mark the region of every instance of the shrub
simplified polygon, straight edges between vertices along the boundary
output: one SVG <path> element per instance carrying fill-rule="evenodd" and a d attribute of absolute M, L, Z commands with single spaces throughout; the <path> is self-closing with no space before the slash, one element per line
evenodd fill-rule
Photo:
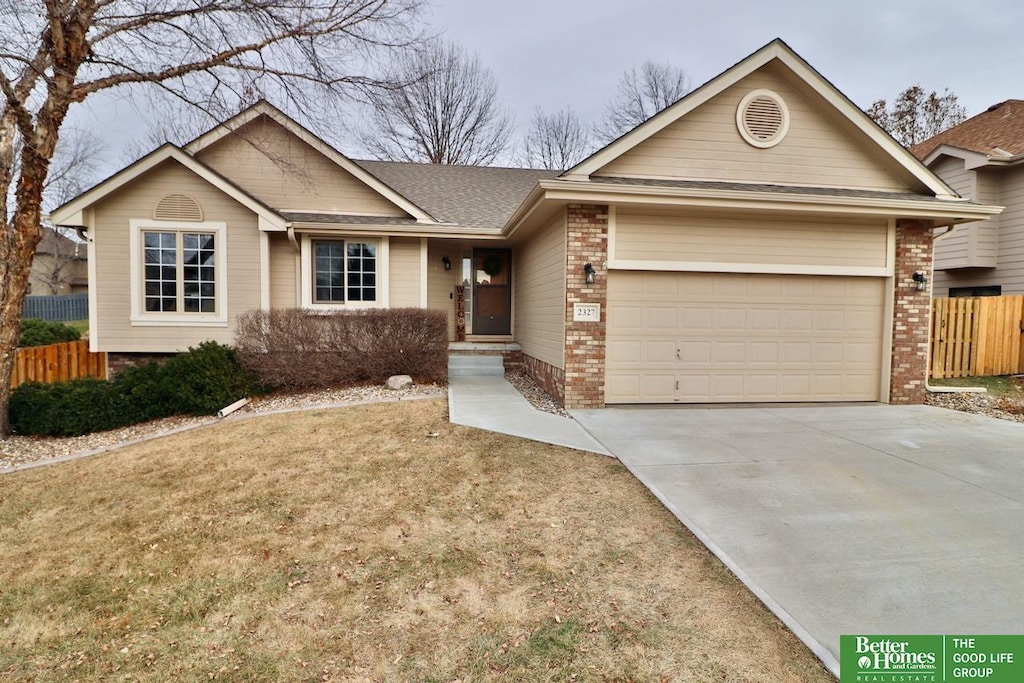
<path fill-rule="evenodd" d="M 119 427 L 129 423 L 123 420 L 124 397 L 111 390 L 111 384 L 102 380 L 89 378 L 68 382 L 45 384 L 31 382 L 19 386 L 11 393 L 9 413 L 14 433 L 53 436 L 72 436 Z"/>
<path fill-rule="evenodd" d="M 210 341 L 168 360 L 164 365 L 164 372 L 169 384 L 174 385 L 169 388 L 174 399 L 174 411 L 180 414 L 203 415 L 214 414 L 220 409 L 253 391 L 253 386 L 248 375 L 238 362 L 233 348 Z"/>
<path fill-rule="evenodd" d="M 161 364 L 154 362 L 124 369 L 110 382 L 92 379 L 50 384 L 26 383 L 12 391 L 9 411 L 12 428 L 16 433 L 56 436 L 69 436 L 110 429 L 177 414 L 207 415 L 250 393 L 253 384 L 237 361 L 231 348 L 212 342 L 205 342 Z"/>
<path fill-rule="evenodd" d="M 410 308 L 321 313 L 295 309 L 281 309 L 269 311 L 251 311 L 239 317 L 236 327 L 236 351 L 239 362 L 265 386 L 289 389 L 325 388 L 363 382 L 383 382 L 391 375 L 408 374 L 418 381 L 429 382 L 444 381 L 447 369 L 447 318 L 445 312 Z"/>
<path fill-rule="evenodd" d="M 74 328 L 59 322 L 51 322 L 38 319 L 26 319 L 22 321 L 21 334 L 18 346 L 22 347 L 41 346 L 63 342 L 76 341 L 81 338 L 80 332 Z"/>

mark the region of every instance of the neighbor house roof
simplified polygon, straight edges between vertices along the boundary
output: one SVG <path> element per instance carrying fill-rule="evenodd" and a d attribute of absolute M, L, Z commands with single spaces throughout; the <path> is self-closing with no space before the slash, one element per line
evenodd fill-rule
<path fill-rule="evenodd" d="M 448 165 L 360 160 L 356 163 L 441 221 L 479 229 L 500 231 L 540 179 L 556 178 L 559 171 L 472 166 Z"/>
<path fill-rule="evenodd" d="M 87 258 L 85 244 L 71 239 L 49 227 L 43 226 L 41 230 L 42 237 L 35 250 L 36 254 L 59 254 L 77 260 L 83 260 Z"/>
<path fill-rule="evenodd" d="M 925 160 L 942 145 L 970 151 L 996 158 L 1007 158 L 1024 154 L 1024 100 L 1011 99 L 991 106 L 988 110 L 910 148 L 912 153 L 920 159 Z"/>

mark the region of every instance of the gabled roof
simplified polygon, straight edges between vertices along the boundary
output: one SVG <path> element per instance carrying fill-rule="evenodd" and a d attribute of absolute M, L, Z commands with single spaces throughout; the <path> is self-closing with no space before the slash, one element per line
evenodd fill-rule
<path fill-rule="evenodd" d="M 524 199 L 536 185 L 538 180 L 557 177 L 558 171 L 471 166 L 426 164 L 402 162 L 369 161 L 359 160 L 359 164 L 443 221 L 485 230 L 500 231 Z"/>
<path fill-rule="evenodd" d="M 1016 156 L 1024 154 L 1024 100 L 1015 100 L 1011 99 L 994 105 L 984 112 L 969 119 L 910 148 L 914 155 L 927 162 L 941 146 L 949 147 L 985 155 L 993 161 L 1010 159 Z"/>
<path fill-rule="evenodd" d="M 850 121 L 864 135 L 866 140 L 878 147 L 939 198 L 959 199 L 956 194 L 835 87 L 780 39 L 776 39 L 654 116 L 644 123 L 622 136 L 561 175 L 561 179 L 577 181 L 586 180 L 612 161 L 664 129 L 698 107 L 772 61 L 779 61 Z"/>
<path fill-rule="evenodd" d="M 89 190 L 51 212 L 49 220 L 56 225 L 85 226 L 80 212 L 168 160 L 174 160 L 258 215 L 262 223 L 271 230 L 286 230 L 286 221 L 280 214 L 210 168 L 171 143 L 165 144 L 96 185 Z"/>
<path fill-rule="evenodd" d="M 194 155 L 261 116 L 268 117 L 350 174 L 420 222 L 433 223 L 437 220 L 426 211 L 387 183 L 366 170 L 265 100 L 261 100 L 234 117 L 220 124 L 182 147 L 189 154 Z"/>

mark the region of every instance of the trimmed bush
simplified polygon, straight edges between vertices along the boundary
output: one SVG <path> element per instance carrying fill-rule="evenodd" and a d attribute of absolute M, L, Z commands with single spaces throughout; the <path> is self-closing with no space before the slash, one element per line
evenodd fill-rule
<path fill-rule="evenodd" d="M 12 391 L 9 412 L 14 433 L 55 436 L 70 436 L 111 429 L 149 420 L 181 414 L 207 415 L 252 392 L 252 383 L 237 361 L 231 348 L 212 342 L 204 342 L 200 346 L 178 355 L 161 364 L 154 362 L 124 369 L 110 382 L 92 379 L 50 384 L 26 383 Z"/>
<path fill-rule="evenodd" d="M 64 342 L 75 341 L 81 339 L 81 333 L 76 329 L 59 322 L 51 322 L 38 319 L 26 319 L 22 321 L 21 334 L 18 345 L 20 347 L 41 346 Z"/>
<path fill-rule="evenodd" d="M 265 386 L 293 390 L 343 386 L 363 382 L 383 383 L 390 375 L 407 374 L 421 382 L 445 381 L 447 370 L 447 315 L 441 311 L 407 308 L 320 313 L 297 309 L 280 309 L 268 311 L 250 311 L 238 318 L 236 326 L 236 351 L 239 362 Z"/>

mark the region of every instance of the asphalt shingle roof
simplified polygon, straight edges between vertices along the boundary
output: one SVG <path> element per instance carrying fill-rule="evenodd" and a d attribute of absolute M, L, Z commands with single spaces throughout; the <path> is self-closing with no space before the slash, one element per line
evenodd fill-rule
<path fill-rule="evenodd" d="M 555 178 L 560 172 L 543 170 L 356 160 L 359 165 L 438 220 L 478 229 L 500 230 L 540 179 Z"/>
<path fill-rule="evenodd" d="M 920 159 L 924 159 L 938 147 L 943 144 L 984 154 L 1005 157 L 1024 153 L 1024 100 L 1015 100 L 1011 99 L 992 106 L 986 111 L 923 142 L 911 147 L 910 151 Z"/>

